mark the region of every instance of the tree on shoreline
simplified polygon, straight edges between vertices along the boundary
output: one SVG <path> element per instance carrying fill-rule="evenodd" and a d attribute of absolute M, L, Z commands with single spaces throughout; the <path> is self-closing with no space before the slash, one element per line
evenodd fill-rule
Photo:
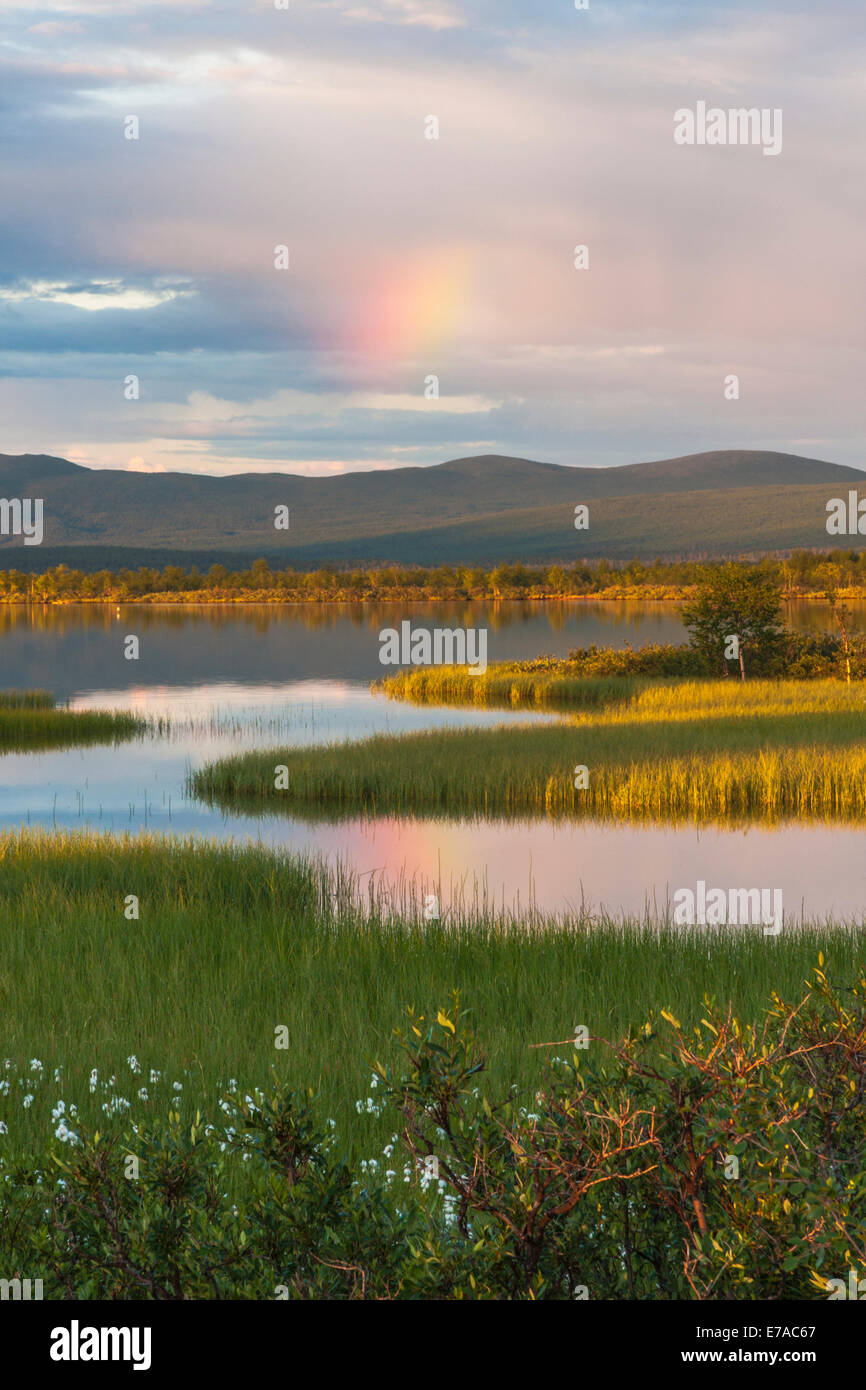
<path fill-rule="evenodd" d="M 846 681 L 850 686 L 851 680 L 851 656 L 848 627 L 851 617 L 851 613 L 847 606 L 840 602 L 836 588 L 832 586 L 826 590 L 826 597 L 831 606 L 834 618 L 840 630 L 846 666 Z"/>
<path fill-rule="evenodd" d="M 690 635 L 690 644 L 705 662 L 711 673 L 721 669 L 725 676 L 730 675 L 728 660 L 738 660 L 741 680 L 746 678 L 746 656 L 761 669 L 765 669 L 781 654 L 784 638 L 781 614 L 781 591 L 776 579 L 757 569 L 750 570 L 732 563 L 709 572 L 693 600 L 683 604 L 681 611 L 683 622 Z"/>

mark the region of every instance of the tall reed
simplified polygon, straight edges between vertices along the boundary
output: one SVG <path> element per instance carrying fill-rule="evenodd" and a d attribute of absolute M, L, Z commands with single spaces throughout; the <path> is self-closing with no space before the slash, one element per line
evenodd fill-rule
<path fill-rule="evenodd" d="M 542 920 L 517 913 L 458 913 L 441 922 L 425 922 L 421 898 L 391 908 L 378 896 L 363 904 L 357 883 L 320 863 L 255 845 L 235 846 L 191 840 L 30 832 L 0 835 L 0 1077 L 7 1058 L 25 1084 L 0 1091 L 0 1162 L 41 1147 L 57 1126 L 50 1113 L 59 1098 L 77 1103 L 80 1122 L 98 1128 L 113 1097 L 131 1102 L 134 1119 L 165 1118 L 166 1094 L 183 1118 L 213 1111 L 222 1086 L 234 1077 L 243 1086 L 268 1085 L 274 1073 L 301 1087 L 316 1087 L 344 1142 L 366 1156 L 379 1152 L 389 1136 L 374 1113 L 359 1113 L 358 1060 L 390 1057 L 409 1005 L 426 1014 L 445 1006 L 457 988 L 488 1045 L 488 1068 L 493 1086 L 517 1083 L 529 1103 L 542 1076 L 545 1051 L 530 1045 L 571 1036 L 577 1023 L 604 1037 L 642 1026 L 651 1011 L 666 1008 L 684 1023 L 700 1021 L 706 993 L 733 1004 L 742 1020 L 760 1019 L 773 989 L 795 994 L 822 950 L 833 970 L 851 973 L 862 951 L 862 933 L 822 922 L 802 926 L 773 939 L 758 930 L 690 931 L 647 918 L 618 920 L 578 910 Z M 277 1027 L 288 1029 L 288 1048 L 274 1046 Z M 131 896 L 138 899 L 138 917 L 127 916 Z M 160 1088 L 150 1087 L 151 1068 L 160 1074 Z M 89 1088 L 93 1068 L 100 1086 Z"/>
<path fill-rule="evenodd" d="M 866 707 L 863 688 L 831 681 L 801 682 L 658 682 L 638 688 L 626 699 L 571 715 L 553 724 L 441 730 L 309 748 L 286 748 L 235 756 L 198 771 L 191 780 L 194 793 L 215 804 L 279 812 L 309 808 L 339 814 L 388 812 L 436 815 L 591 816 L 616 819 L 699 822 L 787 818 L 858 821 L 866 818 Z M 278 790 L 274 772 L 280 764 L 288 768 L 288 787 Z"/>

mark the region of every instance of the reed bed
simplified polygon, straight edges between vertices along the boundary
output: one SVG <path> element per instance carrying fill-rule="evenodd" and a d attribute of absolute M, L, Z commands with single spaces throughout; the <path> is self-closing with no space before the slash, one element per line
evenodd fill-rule
<path fill-rule="evenodd" d="M 0 710 L 39 709 L 50 709 L 55 707 L 55 697 L 49 692 L 42 690 L 18 691 L 11 690 L 9 691 L 0 691 Z"/>
<path fill-rule="evenodd" d="M 705 994 L 734 1005 L 742 1020 L 760 1019 L 773 989 L 797 995 L 822 950 L 830 968 L 849 979 L 863 953 L 863 925 L 803 924 L 772 939 L 758 930 L 688 930 L 645 918 L 617 919 L 578 911 L 549 918 L 492 912 L 452 914 L 446 922 L 423 922 L 423 897 L 392 905 L 376 893 L 365 905 L 358 884 L 335 868 L 256 845 L 234 846 L 197 840 L 29 832 L 0 835 L 0 1070 L 26 1081 L 0 1093 L 0 1158 L 43 1148 L 58 1098 L 78 1105 L 78 1124 L 105 1127 L 103 1106 L 131 1102 L 130 1119 L 164 1118 L 169 1103 L 184 1116 L 212 1112 L 221 1089 L 233 1078 L 247 1088 L 279 1078 L 317 1089 L 346 1146 L 368 1155 L 389 1138 L 376 1114 L 357 1111 L 359 1063 L 395 1056 L 394 1029 L 405 1024 L 408 1005 L 426 1014 L 447 1005 L 456 988 L 488 1045 L 488 1069 L 495 1087 L 515 1082 L 529 1101 L 542 1076 L 547 1050 L 530 1045 L 570 1037 L 577 1023 L 604 1037 L 642 1026 L 651 1012 L 666 1008 L 684 1022 L 700 1020 Z M 289 1049 L 275 1049 L 275 1027 L 288 1027 Z M 126 919 L 128 896 L 138 897 L 139 918 Z M 88 1080 L 96 1068 L 100 1085 L 92 1091 Z"/>
<path fill-rule="evenodd" d="M 622 664 L 623 671 L 587 674 L 587 661 L 581 658 L 541 657 L 519 662 L 494 663 L 483 673 L 473 675 L 466 666 L 432 666 L 403 670 L 372 683 L 372 689 L 392 699 L 424 704 L 510 708 L 590 709 L 641 702 L 673 702 L 673 692 L 680 689 L 690 704 L 750 708 L 773 705 L 777 698 L 786 704 L 807 706 L 816 699 L 814 687 L 820 688 L 818 702 L 828 708 L 866 705 L 866 682 L 859 681 L 850 686 L 837 678 L 791 679 L 717 680 L 682 672 L 629 673 L 629 664 L 657 649 L 620 650 L 588 649 L 587 657 Z"/>
<path fill-rule="evenodd" d="M 473 677 L 465 667 L 429 667 L 400 672 L 374 683 L 372 688 L 390 698 L 422 704 L 445 704 L 508 708 L 591 708 L 627 701 L 647 683 L 644 679 L 627 677 L 585 677 L 568 661 L 548 663 L 542 662 L 498 664 Z"/>
<path fill-rule="evenodd" d="M 489 729 L 447 729 L 309 748 L 288 748 L 227 758 L 197 772 L 190 783 L 196 795 L 214 804 L 277 812 L 303 809 L 342 815 L 364 813 L 488 816 L 590 816 L 620 820 L 712 823 L 786 819 L 848 821 L 866 820 L 866 703 L 863 688 L 831 681 L 801 682 L 654 682 L 612 705 L 573 714 L 552 725 L 511 725 Z M 288 767 L 288 788 L 275 788 L 275 767 Z M 575 786 L 575 768 L 586 767 L 588 786 Z"/>
<path fill-rule="evenodd" d="M 0 752 L 37 751 L 60 747 L 82 746 L 128 739 L 147 728 L 147 721 L 127 712 L 83 710 L 77 711 L 56 707 L 53 696 L 43 691 L 0 692 Z"/>

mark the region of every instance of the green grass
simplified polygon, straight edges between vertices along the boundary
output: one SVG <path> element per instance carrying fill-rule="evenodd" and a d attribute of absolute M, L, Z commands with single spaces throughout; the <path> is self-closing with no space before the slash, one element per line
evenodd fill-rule
<path fill-rule="evenodd" d="M 232 756 L 197 772 L 191 782 L 196 795 L 222 806 L 344 815 L 365 812 L 439 815 L 576 816 L 666 822 L 697 822 L 786 819 L 854 821 L 866 820 L 866 686 L 833 682 L 726 681 L 642 682 L 623 699 L 571 715 L 554 724 L 435 731 L 308 748 L 290 748 Z M 288 789 L 275 790 L 275 766 L 288 767 Z M 574 768 L 588 768 L 588 788 L 575 789 Z"/>
<path fill-rule="evenodd" d="M 54 697 L 49 692 L 42 690 L 33 690 L 29 691 L 0 691 L 0 711 L 19 710 L 38 710 L 53 709 L 55 705 Z"/>
<path fill-rule="evenodd" d="M 565 659 L 541 658 L 530 662 L 496 663 L 483 674 L 473 675 L 464 667 L 449 666 L 416 668 L 396 673 L 373 685 L 374 689 L 393 699 L 422 704 L 468 705 L 503 708 L 544 708 L 559 709 L 592 708 L 630 700 L 647 684 L 646 680 L 615 675 L 594 677 L 581 676 L 579 666 Z"/>
<path fill-rule="evenodd" d="M 146 728 L 146 720 L 125 712 L 99 711 L 74 711 L 56 708 L 54 697 L 48 692 L 36 690 L 22 692 L 12 691 L 0 692 L 0 752 L 37 751 L 60 747 L 80 746 L 129 738 Z"/>
<path fill-rule="evenodd" d="M 43 1147 L 58 1098 L 78 1105 L 81 1124 L 107 1126 L 101 1107 L 117 1094 L 131 1101 L 130 1120 L 166 1114 L 170 1100 L 191 1117 L 197 1107 L 212 1115 L 222 1086 L 232 1077 L 245 1086 L 267 1083 L 276 1074 L 320 1091 L 325 1114 L 334 1118 L 343 1141 L 368 1156 L 380 1151 L 385 1121 L 355 1111 L 365 1091 L 364 1059 L 394 1057 L 393 1029 L 406 1024 L 406 1009 L 436 1010 L 459 989 L 487 1046 L 492 1085 L 517 1082 L 530 1099 L 550 1051 L 529 1046 L 569 1038 L 578 1023 L 608 1038 L 643 1023 L 651 1009 L 667 1008 L 684 1022 L 700 1019 L 704 993 L 734 1004 L 742 1019 L 760 1019 L 773 988 L 797 997 L 819 951 L 847 980 L 862 952 L 862 933 L 817 926 L 771 938 L 747 928 L 723 936 L 577 916 L 529 923 L 507 916 L 424 924 L 412 910 L 393 917 L 359 910 L 349 884 L 310 861 L 253 846 L 233 847 L 198 841 L 26 833 L 0 835 L 0 1075 L 11 1078 L 9 1095 L 0 1094 L 0 1118 L 9 1128 L 0 1143 L 5 1158 Z M 133 893 L 140 899 L 139 920 L 126 920 L 123 903 Z M 274 1048 L 274 1028 L 288 1026 L 289 1051 Z M 93 1067 L 100 1077 L 94 1094 L 88 1086 Z M 136 1057 L 142 1072 L 133 1075 L 128 1058 Z M 162 1075 L 151 1085 L 150 1068 Z M 149 1100 L 136 1096 L 143 1083 Z"/>

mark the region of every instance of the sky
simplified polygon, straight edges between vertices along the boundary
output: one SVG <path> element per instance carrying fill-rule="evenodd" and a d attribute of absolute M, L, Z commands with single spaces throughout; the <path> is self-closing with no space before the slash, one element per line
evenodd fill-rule
<path fill-rule="evenodd" d="M 584 466 L 607 466 L 723 448 L 776 449 L 863 467 L 866 10 L 861 0 L 645 4 L 624 0 L 464 0 L 277 0 L 0 0 L 0 453 L 50 453 L 95 468 L 213 473 L 284 470 L 316 476 L 498 453 Z M 675 113 L 700 104 L 781 112 L 782 149 L 769 156 L 759 144 L 677 144 Z"/>

